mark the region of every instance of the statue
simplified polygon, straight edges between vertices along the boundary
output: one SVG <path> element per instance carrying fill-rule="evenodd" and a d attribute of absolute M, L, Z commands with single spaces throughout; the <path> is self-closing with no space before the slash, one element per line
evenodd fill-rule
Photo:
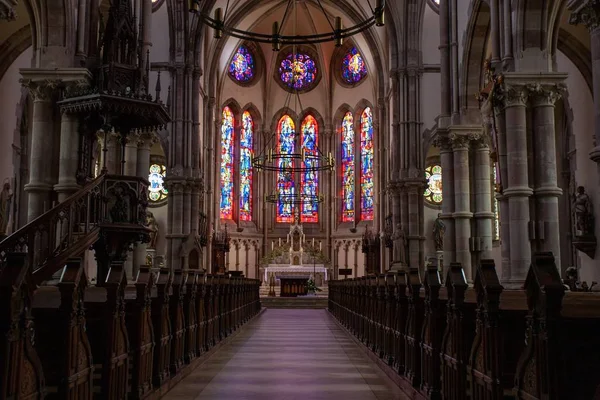
<path fill-rule="evenodd" d="M 445 232 L 446 228 L 441 218 L 440 219 L 441 213 L 440 215 L 439 213 L 437 218 L 434 222 L 433 233 L 436 251 L 442 251 L 443 249 L 443 239 Z"/>
<path fill-rule="evenodd" d="M 407 264 L 407 258 L 406 256 L 408 243 L 407 242 L 406 236 L 400 224 L 397 223 L 395 231 L 392 237 L 394 241 L 394 262 L 399 262 L 402 264 Z"/>
<path fill-rule="evenodd" d="M 592 208 L 592 203 L 583 186 L 579 186 L 573 196 L 574 197 L 573 204 L 576 220 L 576 236 L 589 235 L 593 235 L 594 229 L 594 224 Z"/>
<path fill-rule="evenodd" d="M 10 184 L 7 178 L 4 182 L 2 190 L 0 193 L 0 238 L 6 236 L 10 214 L 10 207 L 13 194 L 11 192 Z"/>
<path fill-rule="evenodd" d="M 147 213 L 146 226 L 147 227 L 151 229 L 150 236 L 150 241 L 148 245 L 148 248 L 153 249 L 155 249 L 159 230 L 159 226 L 152 212 L 148 211 Z"/>

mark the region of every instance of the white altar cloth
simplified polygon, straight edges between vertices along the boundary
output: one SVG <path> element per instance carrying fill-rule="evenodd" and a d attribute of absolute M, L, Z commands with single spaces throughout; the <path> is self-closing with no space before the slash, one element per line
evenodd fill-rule
<path fill-rule="evenodd" d="M 327 281 L 327 270 L 323 264 L 315 264 L 314 267 L 311 264 L 310 266 L 292 265 L 292 266 L 284 264 L 269 264 L 269 266 L 265 268 L 264 277 L 264 281 L 268 283 L 268 273 L 294 273 L 301 272 L 306 274 L 311 275 L 315 272 L 324 274 L 324 280 Z"/>

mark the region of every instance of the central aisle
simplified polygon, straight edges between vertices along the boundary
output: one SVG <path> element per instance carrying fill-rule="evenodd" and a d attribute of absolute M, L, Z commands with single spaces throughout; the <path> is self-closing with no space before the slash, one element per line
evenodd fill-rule
<path fill-rule="evenodd" d="M 188 399 L 217 400 L 377 400 L 408 399 L 378 367 L 367 358 L 358 346 L 336 323 L 326 310 L 268 309 L 247 326 L 242 331 L 166 395 L 163 399 L 172 400 Z"/>

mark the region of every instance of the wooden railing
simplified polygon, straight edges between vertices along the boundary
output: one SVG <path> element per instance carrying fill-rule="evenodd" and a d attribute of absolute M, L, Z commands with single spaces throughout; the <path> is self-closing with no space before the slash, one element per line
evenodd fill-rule
<path fill-rule="evenodd" d="M 493 261 L 484 259 L 477 267 L 473 287 L 469 289 L 461 264 L 450 264 L 443 285 L 436 268 L 429 268 L 421 274 L 414 270 L 370 277 L 329 282 L 329 310 L 371 353 L 410 397 L 415 399 L 490 400 L 511 398 L 524 399 L 600 399 L 600 376 L 596 368 L 600 360 L 600 295 L 593 293 L 566 292 L 551 254 L 535 255 L 523 290 L 506 290 L 500 285 Z"/>
<path fill-rule="evenodd" d="M 98 241 L 103 230 L 109 231 L 122 229 L 130 231 L 135 239 L 140 240 L 139 234 L 144 232 L 147 191 L 148 183 L 146 179 L 137 177 L 109 175 L 102 175 L 61 203 L 16 231 L 0 243 L 0 270 L 5 266 L 8 254 L 27 254 L 27 263 L 32 269 L 33 277 L 38 284 L 51 278 L 54 273 L 63 267 L 70 258 L 81 256 L 84 252 Z"/>
<path fill-rule="evenodd" d="M 210 349 L 220 340 L 231 334 L 260 311 L 259 280 L 206 275 L 198 271 L 151 270 L 145 266 L 140 267 L 135 285 L 127 286 L 122 265 L 113 264 L 103 286 L 89 286 L 81 260 L 71 259 L 64 268 L 58 285 L 39 287 L 35 293 L 26 255 L 10 254 L 0 274 L 0 399 L 23 398 L 90 399 L 131 399 L 159 398 L 197 365 L 198 356 Z M 213 306 L 207 314 L 206 304 Z"/>

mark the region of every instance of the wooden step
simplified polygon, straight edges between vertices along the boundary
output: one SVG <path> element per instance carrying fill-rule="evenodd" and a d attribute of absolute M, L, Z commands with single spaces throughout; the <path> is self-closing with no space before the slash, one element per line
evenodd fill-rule
<path fill-rule="evenodd" d="M 328 297 L 317 297 L 303 296 L 301 297 L 269 297 L 261 298 L 261 303 L 264 308 L 284 308 L 307 309 L 323 309 L 328 307 Z"/>

